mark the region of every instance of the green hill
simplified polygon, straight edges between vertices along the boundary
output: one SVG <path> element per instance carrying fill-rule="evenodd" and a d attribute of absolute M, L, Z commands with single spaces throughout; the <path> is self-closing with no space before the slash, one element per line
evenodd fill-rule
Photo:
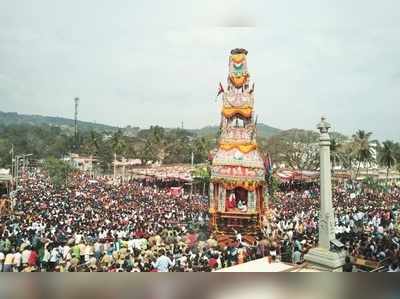
<path fill-rule="evenodd" d="M 282 130 L 267 125 L 262 123 L 258 124 L 257 125 L 257 136 L 261 137 L 268 138 L 277 134 L 281 132 Z"/>
<path fill-rule="evenodd" d="M 43 125 L 55 126 L 60 127 L 68 131 L 73 132 L 74 128 L 74 119 L 59 117 L 20 114 L 15 112 L 4 112 L 0 111 L 0 125 L 30 125 L 34 126 Z M 102 124 L 82 121 L 78 121 L 79 131 L 88 131 L 93 130 L 99 132 L 114 132 L 118 130 L 118 127 Z M 268 138 L 282 131 L 281 130 L 264 124 L 257 124 L 257 133 L 259 137 Z M 218 126 L 207 126 L 199 129 L 187 130 L 190 132 L 202 136 L 215 136 L 218 131 Z M 128 126 L 122 129 L 125 135 L 130 136 L 136 136 L 140 129 L 139 127 L 134 127 Z"/>
<path fill-rule="evenodd" d="M 60 117 L 55 117 L 35 115 L 31 115 L 19 114 L 15 112 L 4 112 L 0 111 L 0 125 L 22 125 L 44 125 L 57 126 L 69 130 L 73 130 L 74 126 L 74 120 Z M 82 121 L 78 121 L 79 129 L 82 130 L 107 131 L 113 132 L 117 130 L 117 127 L 89 122 Z"/>

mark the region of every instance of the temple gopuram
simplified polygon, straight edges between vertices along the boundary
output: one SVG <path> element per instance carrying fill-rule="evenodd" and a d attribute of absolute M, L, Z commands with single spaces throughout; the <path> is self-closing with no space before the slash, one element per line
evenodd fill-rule
<path fill-rule="evenodd" d="M 210 226 L 212 231 L 229 235 L 236 232 L 243 234 L 254 234 L 259 231 L 263 216 L 266 209 L 264 205 L 265 171 L 264 159 L 257 148 L 256 137 L 256 122 L 254 118 L 254 84 L 250 85 L 250 77 L 247 67 L 247 56 L 248 52 L 244 49 L 233 49 L 229 58 L 229 73 L 226 91 L 220 83 L 220 93 L 223 99 L 218 146 L 212 157 L 211 168 L 210 201 L 209 205 L 210 219 Z"/>

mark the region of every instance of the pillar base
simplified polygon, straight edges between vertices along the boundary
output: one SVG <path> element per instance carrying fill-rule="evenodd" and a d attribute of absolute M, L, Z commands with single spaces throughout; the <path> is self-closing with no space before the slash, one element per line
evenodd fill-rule
<path fill-rule="evenodd" d="M 345 263 L 346 252 L 342 251 L 343 252 L 336 252 L 330 251 L 323 248 L 317 247 L 309 250 L 309 252 L 305 255 L 304 259 L 316 268 L 322 271 L 341 272 L 341 268 Z"/>

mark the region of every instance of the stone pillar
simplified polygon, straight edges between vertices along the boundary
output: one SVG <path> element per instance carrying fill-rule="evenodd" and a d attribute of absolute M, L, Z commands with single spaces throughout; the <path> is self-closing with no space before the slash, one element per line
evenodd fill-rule
<path fill-rule="evenodd" d="M 335 239 L 335 225 L 333 208 L 332 203 L 331 169 L 330 154 L 330 138 L 328 132 L 330 126 L 323 117 L 318 126 L 320 133 L 320 182 L 320 204 L 319 227 L 319 241 L 318 246 L 327 250 L 330 250 L 330 242 Z"/>
<path fill-rule="evenodd" d="M 335 238 L 335 229 L 334 212 L 332 202 L 331 168 L 330 155 L 330 138 L 328 132 L 330 124 L 322 117 L 318 127 L 320 134 L 320 138 L 319 142 L 320 148 L 320 203 L 319 226 L 319 238 L 318 247 L 311 249 L 307 255 L 305 255 L 305 260 L 323 269 L 333 271 L 339 269 L 344 263 L 345 253 L 337 250 L 331 250 L 331 243 Z"/>

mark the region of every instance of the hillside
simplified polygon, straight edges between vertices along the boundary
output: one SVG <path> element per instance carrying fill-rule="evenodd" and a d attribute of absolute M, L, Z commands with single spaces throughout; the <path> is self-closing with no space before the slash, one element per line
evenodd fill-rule
<path fill-rule="evenodd" d="M 27 115 L 14 112 L 4 112 L 0 111 L 0 125 L 16 125 L 20 124 L 29 125 L 44 125 L 57 126 L 73 132 L 74 124 L 74 120 L 66 118 L 35 115 Z M 78 121 L 79 130 L 84 131 L 88 131 L 93 130 L 99 132 L 114 132 L 118 130 L 118 127 L 95 123 L 82 121 Z M 280 132 L 282 130 L 263 124 L 257 124 L 257 133 L 259 137 L 268 138 Z M 207 126 L 199 129 L 187 130 L 190 132 L 202 136 L 215 136 L 218 131 L 218 126 Z M 136 136 L 140 129 L 139 127 L 126 126 L 123 130 L 125 135 L 130 136 Z"/>
<path fill-rule="evenodd" d="M 74 120 L 60 117 L 55 117 L 35 115 L 31 115 L 19 114 L 15 112 L 4 112 L 0 111 L 0 125 L 12 125 L 25 124 L 32 125 L 45 125 L 56 126 L 64 128 L 73 130 L 74 126 Z M 82 121 L 78 121 L 78 123 L 80 130 L 108 131 L 116 131 L 118 128 L 111 126 L 89 122 Z"/>

